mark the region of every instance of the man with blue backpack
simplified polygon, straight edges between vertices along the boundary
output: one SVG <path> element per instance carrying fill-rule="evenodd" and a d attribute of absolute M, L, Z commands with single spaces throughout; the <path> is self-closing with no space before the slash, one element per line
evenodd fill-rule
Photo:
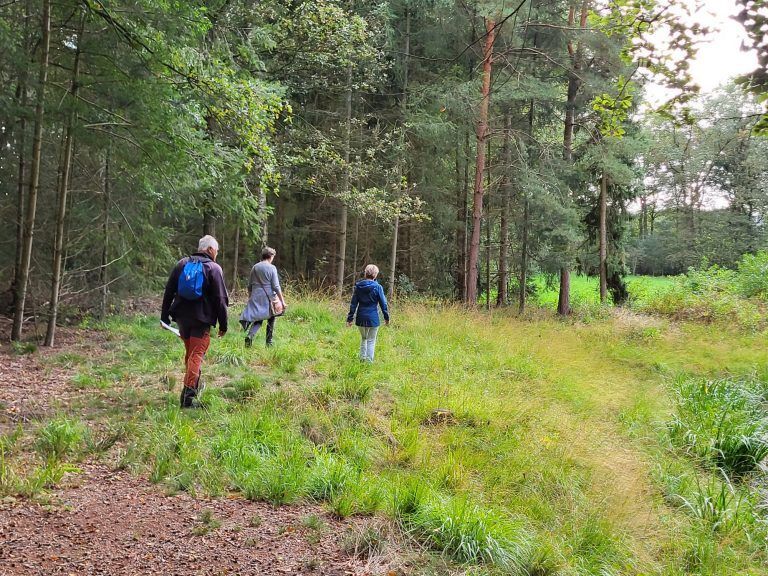
<path fill-rule="evenodd" d="M 179 328 L 179 334 L 184 342 L 186 352 L 185 359 L 186 369 L 180 402 L 182 408 L 193 408 L 193 402 L 201 388 L 201 368 L 204 356 L 210 344 L 210 329 L 218 324 L 219 328 L 218 334 L 221 338 L 228 330 L 227 308 L 229 303 L 221 267 L 215 262 L 218 254 L 219 244 L 213 236 L 207 235 L 200 239 L 197 252 L 179 261 L 171 272 L 165 288 L 161 314 L 161 323 L 170 324 L 171 319 L 175 320 Z"/>

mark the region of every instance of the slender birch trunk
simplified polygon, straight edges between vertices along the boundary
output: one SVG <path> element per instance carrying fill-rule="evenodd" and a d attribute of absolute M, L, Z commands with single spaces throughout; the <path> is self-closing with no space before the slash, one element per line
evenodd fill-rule
<path fill-rule="evenodd" d="M 390 261 L 388 295 L 388 299 L 394 299 L 395 293 L 396 272 L 397 252 L 397 247 L 399 227 L 399 216 L 396 215 L 393 226 L 394 228 L 392 238 L 390 253 Z"/>
<path fill-rule="evenodd" d="M 350 64 L 347 71 L 347 90 L 345 96 L 345 130 L 343 158 L 344 162 L 344 168 L 342 180 L 342 192 L 341 207 L 339 219 L 339 233 L 337 255 L 337 267 L 336 292 L 338 297 L 342 297 L 344 287 L 348 218 L 347 197 L 350 191 L 350 172 L 349 168 L 351 140 L 352 98 L 352 65 Z"/>

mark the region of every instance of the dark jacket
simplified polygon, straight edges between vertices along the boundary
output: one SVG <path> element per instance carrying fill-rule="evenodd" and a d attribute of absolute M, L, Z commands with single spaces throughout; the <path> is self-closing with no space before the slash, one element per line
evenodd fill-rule
<path fill-rule="evenodd" d="M 355 286 L 348 316 L 346 322 L 351 322 L 355 317 L 355 322 L 357 326 L 371 327 L 376 327 L 380 325 L 380 321 L 378 311 L 378 306 L 380 306 L 385 320 L 389 322 L 389 315 L 387 301 L 382 286 L 373 280 L 365 279 L 357 282 Z"/>
<path fill-rule="evenodd" d="M 228 302 L 228 294 L 225 286 L 221 267 L 205 254 L 196 252 L 193 256 L 199 258 L 203 263 L 204 280 L 203 285 L 203 296 L 197 300 L 187 300 L 177 295 L 178 281 L 185 264 L 189 261 L 189 257 L 184 258 L 178 262 L 171 272 L 165 288 L 161 314 L 161 320 L 169 324 L 171 318 L 180 324 L 216 326 L 217 322 L 221 331 L 226 332 L 228 327 L 227 312 Z"/>

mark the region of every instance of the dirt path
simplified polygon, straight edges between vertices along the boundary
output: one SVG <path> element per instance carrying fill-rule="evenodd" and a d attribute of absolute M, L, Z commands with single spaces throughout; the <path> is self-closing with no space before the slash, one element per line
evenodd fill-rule
<path fill-rule="evenodd" d="M 98 352 L 93 343 L 83 338 L 75 330 L 62 330 L 61 339 L 62 345 L 55 349 L 40 349 L 31 354 L 15 354 L 9 345 L 0 345 L 0 433 L 6 432 L 17 425 L 44 418 L 67 404 L 81 392 L 72 387 L 71 379 L 75 372 L 74 368 L 63 365 L 55 365 L 50 361 L 51 357 L 61 354 L 65 350 L 74 354 L 92 355 Z"/>
<path fill-rule="evenodd" d="M 275 507 L 236 496 L 221 498 L 195 498 L 186 493 L 167 497 L 161 487 L 125 471 L 114 471 L 103 464 L 80 464 L 81 472 L 68 475 L 62 485 L 45 496 L 49 504 L 18 498 L 0 499 L 0 576 L 109 575 L 320 575 L 359 576 L 388 573 L 366 560 L 356 558 L 343 549 L 350 532 L 361 529 L 369 519 L 336 520 L 317 506 L 309 505 Z M 45 419 L 77 402 L 86 393 L 71 382 L 79 367 L 66 363 L 66 354 L 94 359 L 104 352 L 100 336 L 69 329 L 61 334 L 60 345 L 54 350 L 40 349 L 32 354 L 17 354 L 7 345 L 0 346 L 0 434 Z M 90 396 L 101 391 L 88 390 Z"/>
<path fill-rule="evenodd" d="M 353 522 L 335 520 L 316 507 L 274 507 L 237 498 L 196 499 L 186 494 L 166 496 L 154 486 L 125 472 L 114 472 L 95 464 L 73 479 L 78 483 L 53 491 L 51 506 L 43 506 L 29 502 L 3 502 L 0 506 L 0 571 L 4 576 L 121 574 L 206 575 L 283 575 L 287 574 L 360 575 L 368 573 L 364 561 L 351 557 L 341 549 L 344 534 L 354 527 Z M 306 518 L 314 516 L 311 527 L 305 526 Z"/>

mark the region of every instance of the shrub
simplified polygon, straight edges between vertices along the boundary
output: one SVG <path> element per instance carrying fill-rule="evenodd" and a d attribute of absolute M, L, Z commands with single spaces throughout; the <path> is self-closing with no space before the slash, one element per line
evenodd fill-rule
<path fill-rule="evenodd" d="M 33 342 L 29 342 L 11 341 L 11 348 L 14 354 L 21 355 L 31 354 L 37 351 L 37 345 Z"/>
<path fill-rule="evenodd" d="M 747 254 L 743 255 L 738 265 L 738 272 L 737 276 L 736 287 L 740 295 L 747 298 L 755 297 L 764 300 L 768 300 L 768 251 L 760 251 L 755 254 Z"/>
<path fill-rule="evenodd" d="M 690 268 L 686 274 L 675 278 L 667 285 L 654 290 L 640 290 L 633 296 L 632 303 L 635 308 L 641 311 L 669 316 L 679 319 L 685 319 L 709 322 L 718 321 L 734 321 L 744 328 L 755 328 L 763 321 L 763 314 L 755 299 L 768 297 L 768 275 L 764 274 L 768 267 L 768 252 L 761 252 L 755 255 L 745 255 L 739 264 L 738 270 L 731 270 L 715 266 L 700 269 Z"/>

